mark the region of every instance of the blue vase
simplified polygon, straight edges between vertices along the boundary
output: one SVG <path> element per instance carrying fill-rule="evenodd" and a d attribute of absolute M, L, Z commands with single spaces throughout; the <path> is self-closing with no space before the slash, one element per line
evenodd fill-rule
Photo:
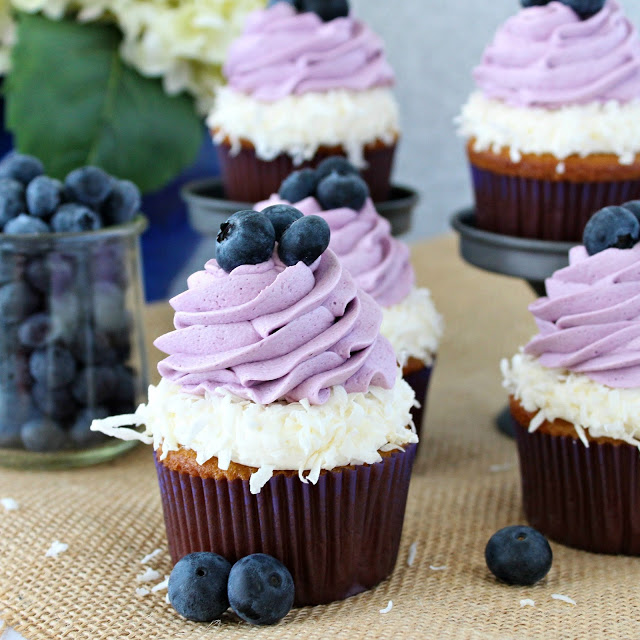
<path fill-rule="evenodd" d="M 187 216 L 187 210 L 180 194 L 181 186 L 192 180 L 219 175 L 219 167 L 216 153 L 209 132 L 205 130 L 203 142 L 197 159 L 195 163 L 162 189 L 144 196 L 141 209 L 150 221 L 149 230 L 142 236 L 142 248 L 145 290 L 147 302 L 166 298 L 171 282 L 196 248 L 201 239 L 200 235 L 189 226 Z"/>

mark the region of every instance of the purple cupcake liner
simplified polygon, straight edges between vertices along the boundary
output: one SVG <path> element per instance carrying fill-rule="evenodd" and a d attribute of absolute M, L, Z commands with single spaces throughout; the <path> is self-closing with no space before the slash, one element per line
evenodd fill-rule
<path fill-rule="evenodd" d="M 253 148 L 242 148 L 238 154 L 232 154 L 230 145 L 221 142 L 217 147 L 226 197 L 230 200 L 253 203 L 269 198 L 272 194 L 277 193 L 283 180 L 294 171 L 307 167 L 314 167 L 325 158 L 336 154 L 345 155 L 343 151 L 336 149 L 320 149 L 311 161 L 295 166 L 290 155 L 282 154 L 270 161 L 263 161 L 257 157 Z M 396 144 L 365 149 L 364 156 L 368 166 L 362 172 L 362 176 L 369 186 L 372 199 L 379 202 L 387 200 L 390 192 L 390 181 Z"/>
<path fill-rule="evenodd" d="M 421 436 L 424 414 L 426 410 L 429 384 L 434 365 L 430 365 L 409 374 L 403 375 L 404 380 L 409 384 L 414 391 L 417 400 L 420 404 L 419 408 L 413 406 L 411 413 L 419 439 Z"/>
<path fill-rule="evenodd" d="M 346 598 L 372 588 L 388 577 L 394 569 L 400 542 L 410 478 L 416 451 L 416 444 L 394 453 L 374 465 L 360 465 L 322 474 L 316 485 L 302 483 L 297 475 L 276 474 L 256 496 L 250 493 L 248 480 L 206 479 L 171 470 L 155 457 L 170 553 L 174 563 L 187 554 L 198 551 L 216 552 L 232 562 L 254 553 L 267 553 L 281 560 L 292 574 L 296 587 L 295 606 L 323 604 Z"/>
<path fill-rule="evenodd" d="M 597 553 L 633 555 L 640 555 L 640 453 L 636 447 L 623 442 L 619 444 L 590 442 L 588 448 L 578 439 L 568 436 L 549 435 L 538 431 L 531 433 L 514 420 L 515 433 L 519 452 L 524 512 L 529 523 L 543 534 L 565 545 Z"/>
<path fill-rule="evenodd" d="M 480 168 L 472 164 L 471 169 L 475 194 L 477 227 L 481 229 L 506 235 L 555 241 L 580 242 L 587 222 L 596 211 L 610 205 L 618 205 L 631 200 L 640 199 L 640 180 L 597 182 L 578 182 L 543 180 L 503 175 Z"/>

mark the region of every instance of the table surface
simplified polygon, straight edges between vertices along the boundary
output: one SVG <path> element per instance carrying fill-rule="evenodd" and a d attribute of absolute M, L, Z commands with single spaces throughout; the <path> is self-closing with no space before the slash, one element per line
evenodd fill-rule
<path fill-rule="evenodd" d="M 424 436 L 412 481 L 400 554 L 394 575 L 376 589 L 341 603 L 294 611 L 275 629 L 252 629 L 228 614 L 217 628 L 181 621 L 164 601 L 164 591 L 136 597 L 135 587 L 151 587 L 170 571 L 157 488 L 149 450 L 143 447 L 117 461 L 91 469 L 55 473 L 0 472 L 0 497 L 14 497 L 21 507 L 16 511 L 0 513 L 0 612 L 6 621 L 30 640 L 128 638 L 138 640 L 194 638 L 316 638 L 335 637 L 542 638 L 640 638 L 640 603 L 636 594 L 640 576 L 640 560 L 593 555 L 553 544 L 554 566 L 546 579 L 532 588 L 509 587 L 496 582 L 485 567 L 483 553 L 486 541 L 499 527 L 523 522 L 515 445 L 496 431 L 492 420 L 506 402 L 499 371 L 500 358 L 511 355 L 536 329 L 526 307 L 535 297 L 524 282 L 476 270 L 460 261 L 454 236 L 447 236 L 413 246 L 418 284 L 429 287 L 447 325 L 431 387 Z M 171 328 L 171 312 L 167 304 L 147 308 L 148 339 Z M 157 547 L 162 551 L 149 565 L 160 572 L 154 583 L 135 582 L 144 569 L 139 559 Z M 70 548 L 56 558 L 44 557 L 53 539 L 68 543 Z M 555 593 L 573 598 L 575 605 L 553 598 Z M 408 558 L 413 547 L 416 559 L 409 567 Z M 532 600 L 536 606 L 521 606 L 521 600 Z M 152 362 L 161 355 L 150 347 Z M 393 602 L 390 613 L 380 612 Z"/>

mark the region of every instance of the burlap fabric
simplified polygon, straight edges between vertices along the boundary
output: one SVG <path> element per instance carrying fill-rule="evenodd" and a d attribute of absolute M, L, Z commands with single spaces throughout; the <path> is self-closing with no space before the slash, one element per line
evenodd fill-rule
<path fill-rule="evenodd" d="M 165 591 L 136 597 L 135 587 L 151 587 L 170 571 L 159 497 L 150 448 L 140 448 L 116 462 L 91 469 L 57 473 L 0 472 L 0 497 L 15 498 L 20 510 L 7 512 L 0 506 L 0 616 L 30 640 L 72 639 L 193 640 L 209 638 L 307 638 L 432 638 L 455 639 L 542 638 L 573 639 L 640 638 L 640 559 L 592 555 L 553 544 L 554 566 L 542 584 L 523 589 L 497 584 L 485 567 L 483 552 L 488 537 L 501 526 L 523 522 L 514 443 L 495 431 L 492 418 L 507 400 L 500 386 L 499 359 L 513 352 L 535 329 L 525 307 L 534 297 L 523 282 L 486 274 L 463 264 L 457 256 L 454 238 L 449 237 L 417 246 L 414 252 L 420 283 L 431 286 L 437 305 L 447 318 L 447 334 L 439 356 L 432 385 L 424 439 L 413 478 L 399 560 L 392 578 L 372 591 L 338 604 L 294 611 L 276 628 L 252 628 L 227 613 L 221 625 L 200 625 L 182 621 L 165 601 Z M 149 333 L 153 336 L 169 327 L 171 318 L 165 306 L 149 310 Z M 152 583 L 135 582 L 145 568 L 139 560 L 158 547 L 163 553 L 148 564 L 163 574 Z M 70 546 L 56 558 L 44 557 L 54 539 Z M 575 605 L 551 598 L 553 594 L 569 596 Z M 416 549 L 412 567 L 407 562 L 412 544 Z M 523 599 L 533 600 L 536 607 L 520 606 Z M 392 600 L 390 613 L 380 613 Z"/>

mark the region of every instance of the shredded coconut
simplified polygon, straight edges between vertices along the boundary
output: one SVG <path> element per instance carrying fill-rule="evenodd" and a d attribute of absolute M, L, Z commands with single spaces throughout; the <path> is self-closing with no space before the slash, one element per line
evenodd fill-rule
<path fill-rule="evenodd" d="M 257 494 L 276 470 L 297 470 L 302 481 L 316 484 L 322 470 L 353 464 L 373 464 L 382 460 L 379 451 L 395 449 L 418 441 L 410 412 L 416 396 L 398 371 L 398 377 L 392 390 L 372 386 L 367 393 L 347 393 L 342 385 L 333 387 L 327 403 L 312 406 L 305 400 L 293 403 L 275 403 L 264 406 L 228 394 L 207 394 L 203 397 L 183 392 L 180 386 L 163 378 L 157 386 L 149 387 L 149 404 L 140 406 L 134 415 L 118 416 L 92 422 L 91 429 L 126 440 L 137 439 L 162 449 L 162 457 L 183 447 L 194 450 L 199 465 L 217 456 L 219 468 L 226 470 L 231 462 L 258 468 L 250 480 L 250 491 Z M 144 433 L 121 427 L 126 425 L 146 426 Z"/>
<path fill-rule="evenodd" d="M 2 498 L 0 501 L 6 512 L 15 511 L 19 509 L 18 503 L 12 498 Z"/>
<path fill-rule="evenodd" d="M 522 352 L 515 355 L 511 360 L 504 359 L 501 364 L 504 386 L 522 405 L 526 411 L 536 413 L 529 426 L 529 431 L 534 432 L 544 422 L 559 419 L 572 423 L 584 445 L 589 446 L 585 433 L 585 428 L 593 438 L 606 437 L 623 441 L 640 448 L 640 394 L 637 389 L 613 389 L 594 381 L 583 374 L 543 367 L 534 357 Z"/>
<path fill-rule="evenodd" d="M 576 605 L 576 602 L 571 598 L 565 595 L 559 594 L 552 594 L 552 598 L 572 605 Z"/>
<path fill-rule="evenodd" d="M 381 334 L 391 342 L 401 367 L 405 366 L 411 357 L 418 359 L 428 365 L 432 364 L 444 331 L 444 322 L 442 317 L 436 309 L 428 289 L 414 287 L 406 298 L 397 304 L 383 309 L 383 319 L 381 327 Z"/>
<path fill-rule="evenodd" d="M 163 590 L 168 589 L 169 577 L 165 575 L 165 579 L 161 582 L 152 587 L 151 592 L 156 593 Z"/>
<path fill-rule="evenodd" d="M 392 610 L 393 606 L 393 602 L 394 601 L 390 600 L 385 608 L 380 610 L 379 612 L 382 614 L 386 614 L 390 612 Z"/>
<path fill-rule="evenodd" d="M 533 607 L 535 606 L 535 602 L 533 600 L 529 599 L 523 599 L 521 600 L 520 601 L 520 607 L 530 606 Z"/>
<path fill-rule="evenodd" d="M 165 595 L 165 602 L 168 604 L 170 604 L 169 594 L 167 592 Z"/>
<path fill-rule="evenodd" d="M 137 582 L 153 582 L 157 580 L 161 577 L 161 574 L 157 571 L 147 566 L 146 571 L 136 577 Z"/>
<path fill-rule="evenodd" d="M 252 143 L 260 160 L 271 161 L 283 152 L 289 154 L 296 165 L 312 158 L 321 146 L 343 146 L 351 163 L 360 168 L 365 168 L 364 147 L 379 140 L 388 145 L 395 143 L 399 132 L 399 116 L 397 103 L 392 92 L 388 87 L 376 88 L 364 91 L 334 90 L 293 95 L 271 102 L 261 101 L 228 87 L 221 87 L 217 92 L 215 108 L 206 122 L 210 128 L 217 131 L 214 140 L 218 144 L 228 137 L 232 145 L 232 153 L 240 152 L 241 140 L 247 140 Z M 315 123 L 310 128 L 309 122 Z"/>
<path fill-rule="evenodd" d="M 150 594 L 149 590 L 145 588 L 137 588 L 136 587 L 135 592 L 138 597 L 142 597 L 146 596 Z"/>
<path fill-rule="evenodd" d="M 410 567 L 414 564 L 417 553 L 417 543 L 415 542 L 410 545 L 409 550 L 407 561 L 407 565 Z"/>
<path fill-rule="evenodd" d="M 489 471 L 492 473 L 496 473 L 508 471 L 512 469 L 514 465 L 512 464 L 514 463 L 505 463 L 503 464 L 498 464 L 490 466 Z"/>
<path fill-rule="evenodd" d="M 45 557 L 50 557 L 57 558 L 59 554 L 64 552 L 68 550 L 68 544 L 57 541 L 53 541 L 50 546 L 45 555 Z"/>
<path fill-rule="evenodd" d="M 446 565 L 438 566 L 430 565 L 430 569 L 434 571 L 443 571 L 447 569 L 447 567 Z"/>
<path fill-rule="evenodd" d="M 510 149 L 512 162 L 520 162 L 522 154 L 552 154 L 561 160 L 573 155 L 584 157 L 592 154 L 609 153 L 617 155 L 621 165 L 631 165 L 640 149 L 640 128 L 636 125 L 640 118 L 640 99 L 622 104 L 613 100 L 606 103 L 594 102 L 582 105 L 571 105 L 556 109 L 511 106 L 499 100 L 488 98 L 478 91 L 472 94 L 457 120 L 460 136 L 475 139 L 474 150 L 479 151 L 491 150 L 497 153 L 506 148 Z M 562 170 L 564 165 L 557 165 Z"/>
<path fill-rule="evenodd" d="M 146 564 L 155 558 L 160 554 L 161 554 L 162 550 L 158 548 L 159 549 L 156 549 L 152 552 L 141 559 L 140 562 L 142 564 Z"/>

